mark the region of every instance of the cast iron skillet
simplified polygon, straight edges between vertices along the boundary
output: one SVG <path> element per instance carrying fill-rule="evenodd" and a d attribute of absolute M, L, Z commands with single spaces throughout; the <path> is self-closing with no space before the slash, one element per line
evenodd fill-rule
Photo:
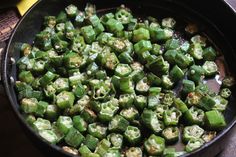
<path fill-rule="evenodd" d="M 234 40 L 235 34 L 232 33 L 236 27 L 236 17 L 235 13 L 227 4 L 222 1 L 215 1 L 213 5 L 208 1 L 204 1 L 199 0 L 194 2 L 190 2 L 187 0 L 141 0 L 95 0 L 91 0 L 90 2 L 96 5 L 99 12 L 109 11 L 116 7 L 120 6 L 120 4 L 124 4 L 131 8 L 136 16 L 144 16 L 151 15 L 160 18 L 171 16 L 176 18 L 178 23 L 180 21 L 183 23 L 193 22 L 199 25 L 200 32 L 205 34 L 208 38 L 214 42 L 211 43 L 217 45 L 218 50 L 225 56 L 225 60 L 228 64 L 228 66 L 222 61 L 219 62 L 222 76 L 226 73 L 236 74 L 236 58 L 235 54 L 236 50 L 236 44 L 234 44 Z M 56 15 L 68 5 L 72 3 L 78 6 L 82 10 L 88 1 L 58 0 L 41 0 L 30 9 L 18 24 L 10 39 L 6 52 L 2 58 L 2 78 L 5 90 L 14 111 L 19 120 L 24 128 L 24 130 L 36 146 L 44 152 L 46 156 L 73 156 L 65 152 L 60 147 L 49 144 L 43 140 L 27 125 L 19 111 L 19 106 L 16 93 L 14 89 L 14 81 L 16 80 L 17 72 L 15 61 L 20 58 L 19 47 L 23 42 L 30 43 L 34 40 L 35 34 L 41 30 L 42 23 L 44 15 Z M 235 91 L 233 94 L 225 114 L 226 120 L 228 124 L 226 128 L 220 132 L 216 138 L 199 149 L 183 156 L 214 156 L 220 152 L 223 148 L 229 131 L 236 124 L 236 114 Z M 217 89 L 220 86 L 213 80 L 210 81 L 214 83 L 211 86 Z M 177 150 L 180 145 L 177 144 Z"/>

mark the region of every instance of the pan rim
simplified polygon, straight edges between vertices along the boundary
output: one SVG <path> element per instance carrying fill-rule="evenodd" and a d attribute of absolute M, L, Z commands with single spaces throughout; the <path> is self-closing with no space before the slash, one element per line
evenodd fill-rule
<path fill-rule="evenodd" d="M 3 54 L 2 55 L 2 64 L 1 71 L 2 75 L 1 75 L 4 88 L 8 98 L 10 102 L 10 104 L 14 111 L 14 113 L 17 117 L 20 122 L 30 131 L 32 135 L 36 137 L 37 139 L 45 144 L 49 147 L 56 150 L 65 155 L 72 157 L 76 156 L 75 155 L 68 153 L 61 148 L 60 146 L 48 143 L 47 141 L 42 138 L 28 125 L 24 119 L 22 114 L 19 111 L 13 104 L 14 104 L 13 98 L 11 94 L 10 87 L 8 80 L 9 80 L 9 76 L 7 74 L 8 62 L 9 56 L 9 52 L 10 46 L 14 37 L 14 36 L 22 22 L 28 14 L 30 14 L 33 9 L 41 2 L 44 0 L 40 0 L 34 4 L 24 15 L 17 24 L 13 31 L 9 40 L 7 44 L 6 52 Z M 185 157 L 193 155 L 206 149 L 212 145 L 214 143 L 218 141 L 229 132 L 236 123 L 236 114 L 235 116 L 227 125 L 223 130 L 219 132 L 215 138 L 211 141 L 205 144 L 201 147 L 193 152 L 187 153 L 181 156 L 181 157 Z M 227 7 L 233 12 L 236 13 L 236 9 L 235 11 L 230 4 L 225 0 L 222 0 Z M 189 9 L 202 18 L 203 18 L 201 15 L 190 9 Z M 218 30 L 217 28 L 218 32 L 221 32 Z"/>

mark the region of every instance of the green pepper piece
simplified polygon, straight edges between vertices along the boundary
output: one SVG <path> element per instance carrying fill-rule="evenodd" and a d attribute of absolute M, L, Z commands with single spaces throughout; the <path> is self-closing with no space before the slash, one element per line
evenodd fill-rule
<path fill-rule="evenodd" d="M 142 152 L 141 148 L 137 147 L 130 147 L 129 149 L 125 151 L 125 157 L 142 157 L 143 156 L 143 152 Z"/>
<path fill-rule="evenodd" d="M 204 111 L 194 106 L 193 106 L 185 112 L 184 117 L 187 124 L 191 125 L 196 124 L 202 126 L 204 121 Z"/>
<path fill-rule="evenodd" d="M 200 138 L 196 138 L 194 139 L 190 139 L 185 147 L 186 152 L 191 152 L 201 147 L 204 143 L 204 141 Z"/>
<path fill-rule="evenodd" d="M 217 73 L 218 69 L 218 68 L 215 62 L 213 61 L 206 61 L 203 65 L 202 67 L 205 71 L 205 75 L 208 76 L 213 76 Z"/>
<path fill-rule="evenodd" d="M 75 97 L 73 93 L 71 92 L 63 91 L 59 93 L 56 97 L 56 103 L 59 108 L 63 109 L 68 108 L 73 106 Z"/>
<path fill-rule="evenodd" d="M 145 139 L 144 146 L 145 149 L 149 155 L 161 155 L 163 152 L 165 148 L 165 142 L 164 138 L 157 136 L 153 134 L 146 140 Z"/>
<path fill-rule="evenodd" d="M 179 110 L 174 107 L 173 107 L 168 110 L 164 111 L 163 117 L 164 121 L 164 123 L 166 126 L 173 125 L 177 125 L 179 121 L 179 119 L 182 115 L 182 114 Z"/>
<path fill-rule="evenodd" d="M 95 150 L 97 145 L 99 141 L 99 139 L 89 134 L 87 134 L 83 142 L 83 144 L 85 144 L 90 150 L 94 151 Z"/>
<path fill-rule="evenodd" d="M 108 135 L 107 138 L 110 142 L 112 146 L 112 148 L 119 149 L 121 149 L 123 144 L 123 135 L 114 133 L 112 133 Z"/>
<path fill-rule="evenodd" d="M 183 140 L 186 144 L 189 140 L 199 138 L 203 135 L 204 131 L 202 128 L 197 125 L 191 125 L 193 126 L 188 126 L 184 127 L 183 136 Z"/>
<path fill-rule="evenodd" d="M 178 127 L 168 127 L 166 128 L 162 131 L 162 135 L 167 143 L 171 143 L 169 144 L 177 142 L 179 139 L 179 132 L 180 134 L 179 129 Z"/>
<path fill-rule="evenodd" d="M 208 129 L 217 130 L 222 130 L 226 125 L 226 123 L 224 117 L 219 111 L 216 110 L 213 110 L 205 112 L 205 121 L 206 127 L 210 128 Z"/>
<path fill-rule="evenodd" d="M 129 124 L 129 123 L 126 119 L 119 115 L 116 115 L 109 123 L 108 129 L 113 132 L 124 132 L 128 126 Z"/>
<path fill-rule="evenodd" d="M 65 135 L 69 132 L 70 128 L 71 128 L 73 127 L 73 123 L 72 119 L 68 116 L 59 116 L 59 118 L 57 120 L 56 124 L 60 132 L 61 132 Z"/>
<path fill-rule="evenodd" d="M 210 46 L 206 48 L 203 50 L 203 59 L 206 61 L 214 61 L 217 55 L 215 49 L 212 47 Z"/>
<path fill-rule="evenodd" d="M 226 99 L 228 99 L 231 95 L 232 93 L 230 89 L 228 88 L 222 88 L 220 91 L 220 96 Z"/>
<path fill-rule="evenodd" d="M 128 126 L 125 132 L 124 131 L 124 136 L 127 141 L 132 145 L 134 145 L 140 142 L 141 138 L 141 134 L 140 130 L 136 127 L 132 126 Z"/>
<path fill-rule="evenodd" d="M 85 118 L 83 118 L 79 115 L 75 116 L 73 118 L 73 125 L 77 130 L 81 132 L 85 132 L 87 129 L 87 125 L 88 125 L 86 121 L 83 119 Z"/>
<path fill-rule="evenodd" d="M 92 123 L 88 125 L 88 133 L 93 136 L 99 139 L 101 139 L 105 138 L 105 137 L 107 133 L 107 127 L 106 127 L 103 125 L 99 123 Z"/>
<path fill-rule="evenodd" d="M 66 136 L 65 137 L 65 141 L 67 144 L 76 148 L 83 142 L 84 138 L 84 137 L 79 131 L 72 127 L 73 128 L 70 128 Z"/>

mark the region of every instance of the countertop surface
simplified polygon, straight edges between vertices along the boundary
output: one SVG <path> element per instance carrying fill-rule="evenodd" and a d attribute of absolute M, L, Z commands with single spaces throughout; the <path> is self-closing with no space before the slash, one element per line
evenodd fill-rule
<path fill-rule="evenodd" d="M 7 98 L 4 94 L 0 94 L 0 102 L 1 100 L 0 107 L 0 133 L 1 137 L 0 144 L 0 151 L 1 157 L 16 157 L 20 156 L 29 157 L 45 157 L 31 142 L 24 133 L 22 129 L 11 108 Z M 235 157 L 236 155 L 236 125 L 232 130 L 229 136 L 230 136 L 229 141 L 228 139 L 225 149 L 216 157 Z M 226 0 L 232 7 L 236 9 L 236 0 Z"/>

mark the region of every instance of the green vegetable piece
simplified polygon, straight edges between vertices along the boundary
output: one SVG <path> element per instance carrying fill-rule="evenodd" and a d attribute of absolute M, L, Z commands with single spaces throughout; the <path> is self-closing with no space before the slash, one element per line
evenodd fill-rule
<path fill-rule="evenodd" d="M 36 131 L 40 132 L 38 131 L 45 130 L 50 130 L 52 127 L 50 121 L 47 120 L 42 118 L 37 118 L 37 120 L 33 123 L 33 127 Z"/>
<path fill-rule="evenodd" d="M 133 31 L 133 41 L 136 42 L 140 41 L 141 40 L 149 40 L 150 38 L 149 30 L 148 30 L 144 28 L 140 28 L 138 29 Z"/>
<path fill-rule="evenodd" d="M 81 28 L 81 32 L 85 40 L 88 44 L 90 44 L 95 40 L 96 36 L 96 34 L 92 26 L 90 24 L 89 26 L 85 26 Z"/>
<path fill-rule="evenodd" d="M 203 59 L 203 50 L 200 43 L 194 43 L 190 45 L 190 49 L 189 52 L 193 58 L 197 59 L 195 60 L 199 60 Z"/>
<path fill-rule="evenodd" d="M 183 87 L 182 92 L 185 94 L 187 94 L 194 91 L 195 89 L 195 83 L 193 81 L 189 80 L 183 80 Z"/>
<path fill-rule="evenodd" d="M 203 51 L 203 59 L 206 61 L 214 61 L 217 55 L 215 49 L 214 48 L 210 46 L 210 47 L 205 48 Z"/>
<path fill-rule="evenodd" d="M 184 117 L 187 124 L 190 125 L 196 124 L 202 126 L 204 121 L 204 115 L 205 115 L 203 110 L 199 109 L 196 107 L 193 106 L 185 112 Z"/>
<path fill-rule="evenodd" d="M 177 39 L 174 38 L 172 39 L 167 40 L 165 44 L 165 48 L 168 50 L 173 49 L 177 49 L 180 45 L 180 41 Z"/>
<path fill-rule="evenodd" d="M 132 121 L 138 118 L 139 114 L 139 113 L 137 109 L 133 107 L 128 107 L 130 108 L 123 109 L 120 111 L 120 115 L 129 121 Z"/>
<path fill-rule="evenodd" d="M 207 95 L 205 97 L 204 95 L 201 99 L 199 103 L 199 106 L 203 109 L 208 111 L 212 109 L 215 105 L 216 104 L 214 100 L 211 96 Z"/>
<path fill-rule="evenodd" d="M 115 75 L 116 75 L 120 77 L 125 77 L 129 75 L 132 71 L 132 70 L 128 64 L 118 64 L 115 70 Z"/>
<path fill-rule="evenodd" d="M 58 120 L 57 121 L 57 126 L 60 132 L 64 133 L 62 134 L 67 134 L 69 130 L 69 129 L 73 127 L 73 123 L 71 118 L 67 116 L 59 116 Z"/>
<path fill-rule="evenodd" d="M 67 12 L 68 17 L 73 18 L 77 15 L 78 11 L 78 9 L 75 5 L 71 4 L 65 8 L 66 14 Z"/>
<path fill-rule="evenodd" d="M 51 144 L 56 144 L 58 140 L 58 139 L 55 133 L 51 130 L 40 130 L 39 133 L 40 136 L 45 140 Z"/>
<path fill-rule="evenodd" d="M 31 84 L 33 82 L 34 78 L 34 77 L 30 71 L 23 71 L 19 73 L 19 80 L 28 84 Z"/>
<path fill-rule="evenodd" d="M 222 130 L 226 125 L 226 123 L 224 117 L 219 111 L 215 110 L 213 110 L 205 112 L 205 123 L 208 128 L 214 130 Z"/>
<path fill-rule="evenodd" d="M 87 129 L 88 124 L 87 123 L 80 115 L 76 115 L 78 116 L 74 116 L 73 119 L 73 126 L 80 132 L 85 132 Z"/>
<path fill-rule="evenodd" d="M 136 127 L 132 126 L 128 126 L 125 132 L 124 131 L 124 136 L 127 141 L 132 145 L 134 145 L 140 142 L 141 138 L 141 134 L 140 130 Z"/>
<path fill-rule="evenodd" d="M 124 132 L 128 126 L 129 124 L 129 123 L 126 119 L 119 115 L 116 115 L 109 123 L 108 129 L 113 132 Z"/>
<path fill-rule="evenodd" d="M 63 91 L 56 96 L 56 103 L 59 108 L 62 109 L 68 108 L 73 106 L 75 98 L 74 94 L 71 92 Z"/>
<path fill-rule="evenodd" d="M 180 134 L 179 129 L 178 127 L 168 127 L 166 128 L 162 131 L 162 135 L 167 143 L 171 143 L 169 144 L 177 142 L 179 139 L 179 132 Z"/>
<path fill-rule="evenodd" d="M 99 123 L 92 123 L 88 125 L 88 133 L 93 136 L 99 139 L 101 139 L 105 138 L 105 137 L 107 133 L 107 127 L 106 127 L 103 125 Z"/>
<path fill-rule="evenodd" d="M 43 75 L 39 81 L 41 86 L 45 87 L 45 86 L 51 82 L 56 76 L 55 74 L 49 71 L 47 73 Z"/>
<path fill-rule="evenodd" d="M 134 49 L 137 54 L 140 54 L 146 51 L 150 51 L 152 49 L 152 45 L 150 41 L 148 40 L 140 40 L 139 42 L 134 45 Z"/>
<path fill-rule="evenodd" d="M 197 138 L 195 139 L 190 139 L 185 147 L 186 152 L 191 152 L 201 147 L 204 143 L 204 142 L 201 138 Z"/>
<path fill-rule="evenodd" d="M 182 112 L 183 115 L 188 109 L 187 105 L 179 98 L 175 98 L 174 101 L 175 107 Z"/>
<path fill-rule="evenodd" d="M 205 75 L 208 76 L 212 76 L 216 74 L 218 70 L 218 68 L 215 62 L 211 61 L 206 61 L 203 65 L 202 67 L 205 71 Z"/>
<path fill-rule="evenodd" d="M 176 65 L 171 69 L 170 74 L 170 76 L 172 80 L 176 82 L 180 80 L 184 77 L 184 72 Z"/>
<path fill-rule="evenodd" d="M 177 125 L 179 121 L 179 119 L 182 115 L 182 113 L 177 109 L 173 107 L 168 110 L 164 111 L 163 116 L 164 123 L 166 126 L 173 125 Z"/>
<path fill-rule="evenodd" d="M 130 147 L 129 149 L 125 151 L 125 157 L 142 157 L 143 156 L 143 152 L 142 152 L 141 148 L 137 147 Z"/>
<path fill-rule="evenodd" d="M 231 95 L 232 93 L 230 89 L 228 88 L 222 88 L 220 91 L 220 96 L 226 99 L 228 99 Z"/>
<path fill-rule="evenodd" d="M 121 31 L 125 28 L 124 27 L 121 22 L 112 18 L 108 19 L 108 20 L 105 25 L 108 31 L 114 33 L 116 33 Z"/>
<path fill-rule="evenodd" d="M 153 134 L 146 140 L 145 139 L 144 146 L 145 149 L 149 155 L 161 155 L 163 152 L 165 148 L 165 142 L 164 138 L 157 136 Z"/>
<path fill-rule="evenodd" d="M 121 149 L 123 144 L 123 135 L 114 133 L 112 133 L 108 135 L 107 138 L 110 142 L 112 146 L 112 148 L 117 149 Z"/>
<path fill-rule="evenodd" d="M 99 139 L 89 134 L 87 134 L 83 142 L 83 144 L 85 144 L 90 150 L 94 151 L 96 148 L 99 141 Z"/>
<path fill-rule="evenodd" d="M 191 125 L 193 126 L 188 126 L 184 127 L 183 134 L 183 141 L 186 143 L 192 139 L 194 139 L 199 138 L 203 135 L 204 131 L 202 128 L 197 125 Z"/>
<path fill-rule="evenodd" d="M 65 142 L 69 145 L 76 148 L 79 147 L 82 142 L 83 142 L 84 138 L 84 137 L 79 131 L 72 127 L 73 128 L 70 128 L 66 136 L 65 137 Z"/>

